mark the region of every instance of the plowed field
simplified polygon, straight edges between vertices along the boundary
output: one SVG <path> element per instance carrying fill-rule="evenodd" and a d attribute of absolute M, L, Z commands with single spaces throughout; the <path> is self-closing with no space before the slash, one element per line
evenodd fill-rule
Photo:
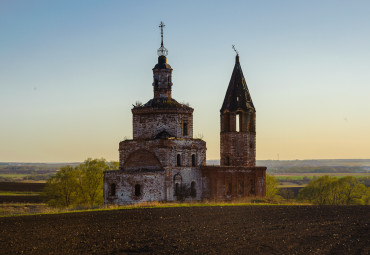
<path fill-rule="evenodd" d="M 136 254 L 275 254 L 370 254 L 370 206 L 240 206 L 226 207 L 219 207 L 156 208 L 60 214 L 48 215 L 12 217 L 0 218 L 0 254 Z"/>

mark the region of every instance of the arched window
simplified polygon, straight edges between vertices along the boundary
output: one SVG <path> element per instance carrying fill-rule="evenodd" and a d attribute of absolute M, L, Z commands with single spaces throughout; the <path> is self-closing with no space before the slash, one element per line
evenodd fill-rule
<path fill-rule="evenodd" d="M 183 136 L 188 136 L 188 124 L 189 123 L 185 122 L 183 124 Z"/>
<path fill-rule="evenodd" d="M 193 180 L 191 183 L 191 189 L 190 194 L 192 198 L 195 198 L 196 196 L 196 184 Z"/>
<path fill-rule="evenodd" d="M 175 185 L 175 196 L 178 196 L 180 193 L 180 185 L 181 184 L 177 183 Z"/>
<path fill-rule="evenodd" d="M 236 124 L 235 128 L 236 132 L 240 132 L 241 130 L 240 131 L 241 121 L 241 114 L 237 113 L 236 116 Z"/>
<path fill-rule="evenodd" d="M 141 196 L 141 185 L 140 184 L 136 184 L 135 187 L 135 196 L 137 197 Z"/>
<path fill-rule="evenodd" d="M 115 196 L 116 194 L 116 185 L 117 184 L 113 183 L 111 184 L 110 185 L 110 194 L 108 195 L 112 196 Z"/>
<path fill-rule="evenodd" d="M 181 166 L 181 154 L 177 154 L 177 158 L 176 163 L 177 166 Z"/>
<path fill-rule="evenodd" d="M 192 154 L 192 166 L 195 167 L 196 165 L 196 155 L 194 154 Z"/>

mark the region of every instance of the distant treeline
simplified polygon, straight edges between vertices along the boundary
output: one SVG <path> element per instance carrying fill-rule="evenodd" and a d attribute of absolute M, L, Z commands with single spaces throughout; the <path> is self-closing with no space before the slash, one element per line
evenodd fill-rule
<path fill-rule="evenodd" d="M 277 166 L 274 167 L 272 166 L 267 168 L 267 172 L 271 174 L 284 173 L 365 173 L 369 172 L 368 167 L 354 166 L 348 166 L 350 167 L 344 166 Z"/>
<path fill-rule="evenodd" d="M 364 168 L 370 170 L 370 159 L 324 159 L 320 160 L 257 160 L 256 164 L 260 166 L 275 167 L 315 167 L 331 166 L 338 167 L 342 166 L 345 167 L 359 167 Z"/>
<path fill-rule="evenodd" d="M 278 177 L 274 177 L 280 182 L 287 182 L 292 183 L 298 185 L 305 185 L 312 181 L 313 180 L 318 178 L 319 177 L 311 176 L 276 176 Z M 370 177 L 364 176 L 354 176 L 357 180 L 360 183 L 366 186 L 366 187 L 370 187 Z M 298 177 L 303 177 L 301 178 L 296 178 Z M 345 177 L 344 175 L 342 178 Z"/>
<path fill-rule="evenodd" d="M 59 163 L 58 164 L 36 163 L 30 163 L 24 164 L 20 163 L 18 164 L 0 163 L 0 173 L 11 174 L 29 174 L 33 172 L 40 174 L 53 173 L 54 173 L 59 169 L 64 166 L 69 165 L 74 166 L 80 164 L 78 163 L 67 163 L 63 164 Z"/>
<path fill-rule="evenodd" d="M 0 181 L 12 181 L 31 180 L 36 181 L 49 179 L 53 175 L 62 167 L 67 165 L 74 166 L 78 165 L 80 163 L 54 163 L 50 164 L 46 163 L 0 163 Z"/>

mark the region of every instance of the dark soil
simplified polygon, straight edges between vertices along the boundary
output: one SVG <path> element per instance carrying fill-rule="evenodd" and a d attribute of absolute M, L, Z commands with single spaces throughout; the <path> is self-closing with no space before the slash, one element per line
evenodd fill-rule
<path fill-rule="evenodd" d="M 204 207 L 138 209 L 30 216 L 10 217 L 0 218 L 0 254 L 137 254 L 276 254 L 370 254 L 370 206 L 236 206 L 234 207 Z"/>
<path fill-rule="evenodd" d="M 15 191 L 34 192 L 42 192 L 46 184 L 47 183 L 32 183 L 14 182 L 0 182 L 0 191 Z"/>
<path fill-rule="evenodd" d="M 3 203 L 41 203 L 43 202 L 42 197 L 37 195 L 27 196 L 22 195 L 12 196 L 6 196 L 0 195 L 0 204 Z"/>

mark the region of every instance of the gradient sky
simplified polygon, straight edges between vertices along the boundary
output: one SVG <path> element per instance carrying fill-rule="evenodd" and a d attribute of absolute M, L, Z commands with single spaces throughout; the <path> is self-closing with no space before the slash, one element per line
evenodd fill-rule
<path fill-rule="evenodd" d="M 202 134 L 207 144 L 207 159 L 219 159 L 219 113 L 236 57 L 230 45 L 235 44 L 240 54 L 241 65 L 257 112 L 257 159 L 278 159 L 370 158 L 370 1 L 295 1 L 98 1 L 0 0 L 0 162 L 63 162 L 82 161 L 89 157 L 103 157 L 109 160 L 118 160 L 118 143 L 125 138 L 132 138 L 132 106 L 136 101 L 147 102 L 152 96 L 152 69 L 157 61 L 156 52 L 160 45 L 160 32 L 158 26 L 161 20 L 165 23 L 165 46 L 169 51 L 168 62 L 173 68 L 173 97 L 180 102 L 188 102 L 194 109 L 194 135 Z"/>

